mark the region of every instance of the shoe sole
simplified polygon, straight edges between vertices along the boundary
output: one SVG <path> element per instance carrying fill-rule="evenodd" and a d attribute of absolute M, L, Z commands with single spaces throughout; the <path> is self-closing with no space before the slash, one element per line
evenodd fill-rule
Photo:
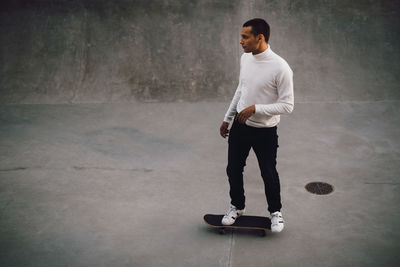
<path fill-rule="evenodd" d="M 283 226 L 282 229 L 278 230 L 280 229 L 272 229 L 272 226 L 271 228 L 271 232 L 276 232 L 274 233 L 281 232 L 284 228 Z"/>

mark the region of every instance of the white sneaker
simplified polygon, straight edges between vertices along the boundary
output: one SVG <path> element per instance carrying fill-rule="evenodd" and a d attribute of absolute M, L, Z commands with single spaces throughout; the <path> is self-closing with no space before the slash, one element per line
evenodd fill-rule
<path fill-rule="evenodd" d="M 230 225 L 234 224 L 234 223 L 238 217 L 239 217 L 244 214 L 245 209 L 241 210 L 238 210 L 235 206 L 231 205 L 229 210 L 227 212 L 223 218 L 221 222 L 224 225 Z"/>
<path fill-rule="evenodd" d="M 283 230 L 284 226 L 284 221 L 282 215 L 283 214 L 279 211 L 275 211 L 277 212 L 271 213 L 271 231 L 274 232 L 280 232 Z"/>

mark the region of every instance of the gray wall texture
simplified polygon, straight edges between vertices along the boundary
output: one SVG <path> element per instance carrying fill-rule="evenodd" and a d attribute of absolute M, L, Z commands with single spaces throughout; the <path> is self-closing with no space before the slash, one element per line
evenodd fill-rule
<path fill-rule="evenodd" d="M 284 0 L 262 1 L 216 0 L 161 1 L 51 0 L 30 1 L 24 0 L 2 0 L 0 6 L 0 61 L 0 104 L 31 103 L 85 103 L 183 101 L 230 101 L 238 84 L 239 61 L 242 50 L 239 44 L 242 25 L 248 19 L 259 17 L 266 19 L 271 27 L 270 45 L 273 50 L 287 60 L 294 72 L 295 102 L 332 101 L 362 101 L 399 100 L 400 46 L 400 1 L 336 0 L 316 0 L 294 1 Z"/>

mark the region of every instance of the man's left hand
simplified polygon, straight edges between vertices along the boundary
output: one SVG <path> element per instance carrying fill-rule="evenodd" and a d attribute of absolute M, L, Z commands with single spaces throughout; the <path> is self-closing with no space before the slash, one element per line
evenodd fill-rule
<path fill-rule="evenodd" d="M 252 105 L 243 110 L 239 113 L 238 113 L 236 118 L 240 123 L 244 124 L 248 118 L 254 114 L 255 112 L 255 105 Z"/>

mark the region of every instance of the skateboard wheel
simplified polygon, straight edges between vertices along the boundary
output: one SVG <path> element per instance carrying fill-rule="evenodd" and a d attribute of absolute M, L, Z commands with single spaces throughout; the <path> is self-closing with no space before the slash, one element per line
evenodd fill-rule
<path fill-rule="evenodd" d="M 260 235 L 262 236 L 260 237 L 265 237 L 266 235 L 266 231 L 265 230 L 261 230 Z"/>
<path fill-rule="evenodd" d="M 225 233 L 225 229 L 223 228 L 221 229 L 219 229 L 219 234 L 224 235 Z"/>

